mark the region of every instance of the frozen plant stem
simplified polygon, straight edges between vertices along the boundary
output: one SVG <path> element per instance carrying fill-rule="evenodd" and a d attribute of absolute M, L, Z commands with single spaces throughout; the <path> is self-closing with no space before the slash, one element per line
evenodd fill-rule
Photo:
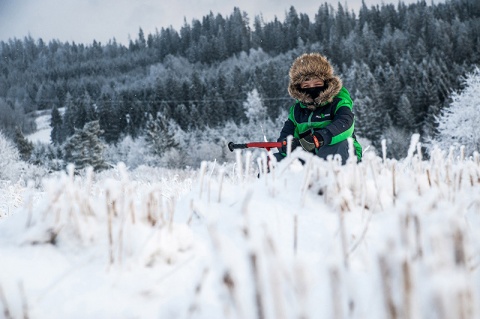
<path fill-rule="evenodd" d="M 21 297 L 22 302 L 23 318 L 24 319 L 28 319 L 29 317 L 29 312 L 27 300 L 25 290 L 22 282 L 20 280 L 19 285 L 19 289 Z"/>
<path fill-rule="evenodd" d="M 13 319 L 13 318 L 10 313 L 9 307 L 4 293 L 1 284 L 0 285 L 0 301 L 2 302 L 3 306 L 3 314 L 5 319 Z"/>
<path fill-rule="evenodd" d="M 264 313 L 263 305 L 262 292 L 260 286 L 260 278 L 259 271 L 257 263 L 257 257 L 256 255 L 253 251 L 250 255 L 250 262 L 252 269 L 253 275 L 253 279 L 255 290 L 255 299 L 257 311 L 257 319 L 261 319 L 265 318 Z"/>
<path fill-rule="evenodd" d="M 396 201 L 396 177 L 395 172 L 396 174 L 396 167 L 395 162 L 392 166 L 392 191 L 393 205 L 395 205 Z"/>
<path fill-rule="evenodd" d="M 330 284 L 332 291 L 331 293 L 333 309 L 333 318 L 338 319 L 340 319 L 344 318 L 343 313 L 342 301 L 342 297 L 340 291 L 341 284 L 340 281 L 340 277 L 339 272 L 337 268 L 334 268 L 330 270 Z"/>
<path fill-rule="evenodd" d="M 218 198 L 217 202 L 220 203 L 221 201 L 222 188 L 223 184 L 224 178 L 225 173 L 223 169 L 221 169 L 219 173 L 220 174 L 219 181 L 219 185 Z"/>
<path fill-rule="evenodd" d="M 191 304 L 188 310 L 189 316 L 190 317 L 192 317 L 195 312 L 200 309 L 200 304 L 199 299 L 202 289 L 205 279 L 206 278 L 208 273 L 208 269 L 206 268 L 205 268 L 202 273 L 201 277 L 195 288 L 195 292 L 192 303 Z"/>
<path fill-rule="evenodd" d="M 114 258 L 113 239 L 112 226 L 113 212 L 111 207 L 108 203 L 109 202 L 110 194 L 108 190 L 107 191 L 107 195 L 106 193 L 107 200 L 108 229 L 109 252 L 109 261 L 111 266 L 114 262 Z"/>
<path fill-rule="evenodd" d="M 386 317 L 391 319 L 395 319 L 399 318 L 397 309 L 395 305 L 393 297 L 392 284 L 392 277 L 391 270 L 388 265 L 385 256 L 379 256 L 379 262 L 381 274 L 383 293 L 384 298 L 387 312 L 387 316 Z"/>
<path fill-rule="evenodd" d="M 206 161 L 202 161 L 200 168 L 200 173 L 199 177 L 200 183 L 199 198 L 201 199 L 203 191 L 203 181 L 204 179 L 207 166 L 207 162 Z"/>
<path fill-rule="evenodd" d="M 403 290 L 404 294 L 403 303 L 403 317 L 406 318 L 412 318 L 412 303 L 413 299 L 412 292 L 412 280 L 411 267 L 407 260 L 403 260 L 405 261 L 402 263 L 403 283 Z"/>
<path fill-rule="evenodd" d="M 294 229 L 293 233 L 294 235 L 293 241 L 294 251 L 295 256 L 297 254 L 298 236 L 298 215 L 299 214 L 295 213 L 294 218 Z"/>

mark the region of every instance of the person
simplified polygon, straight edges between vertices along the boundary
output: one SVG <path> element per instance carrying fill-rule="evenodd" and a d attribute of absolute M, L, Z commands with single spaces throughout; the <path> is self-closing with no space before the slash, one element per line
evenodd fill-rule
<path fill-rule="evenodd" d="M 277 142 L 286 141 L 289 135 L 293 136 L 291 150 L 301 146 L 305 151 L 313 153 L 324 159 L 337 154 L 341 156 L 342 164 L 345 164 L 349 156 L 348 138 L 352 137 L 357 161 L 361 161 L 362 153 L 362 147 L 355 138 L 354 129 L 355 116 L 352 111 L 353 103 L 349 93 L 338 76 L 334 75 L 333 67 L 325 57 L 318 53 L 306 53 L 296 58 L 289 71 L 289 80 L 288 91 L 290 96 L 296 100 L 295 104 L 290 107 L 288 118 L 284 124 Z M 283 145 L 275 155 L 279 162 L 286 157 L 287 146 Z"/>

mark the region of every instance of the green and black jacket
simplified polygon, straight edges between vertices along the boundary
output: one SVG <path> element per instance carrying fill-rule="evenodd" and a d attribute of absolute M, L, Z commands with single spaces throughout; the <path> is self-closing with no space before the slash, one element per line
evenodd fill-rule
<path fill-rule="evenodd" d="M 290 108 L 289 115 L 280 133 L 279 141 L 283 140 L 290 135 L 299 139 L 316 131 L 322 136 L 325 145 L 333 145 L 346 140 L 351 136 L 354 140 L 354 144 L 357 157 L 360 162 L 362 154 L 362 148 L 355 138 L 354 129 L 355 118 L 352 109 L 353 103 L 349 93 L 343 86 L 339 93 L 335 96 L 331 102 L 327 102 L 313 109 L 309 108 L 308 106 L 297 100 L 295 104 Z M 340 154 L 344 158 L 348 157 L 348 154 Z"/>

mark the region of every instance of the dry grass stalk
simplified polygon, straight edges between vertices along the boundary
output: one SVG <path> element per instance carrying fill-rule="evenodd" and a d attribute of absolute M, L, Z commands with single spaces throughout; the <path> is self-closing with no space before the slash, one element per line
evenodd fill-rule
<path fill-rule="evenodd" d="M 456 318 L 460 319 L 464 319 L 477 318 L 479 318 L 475 316 L 474 305 L 474 301 L 472 296 L 472 292 L 467 288 L 463 290 L 459 291 L 456 297 L 458 310 L 457 311 Z"/>
<path fill-rule="evenodd" d="M 224 178 L 225 172 L 222 168 L 219 172 L 219 184 L 218 197 L 217 202 L 220 203 L 221 201 L 221 197 L 223 185 Z"/>
<path fill-rule="evenodd" d="M 404 260 L 402 264 L 403 284 L 403 318 L 413 318 L 413 284 L 411 267 L 408 260 Z"/>
<path fill-rule="evenodd" d="M 156 200 L 154 192 L 150 192 L 148 196 L 147 203 L 147 221 L 153 226 L 155 226 L 156 222 L 156 218 L 154 218 L 154 211 L 157 209 L 158 205 L 158 204 Z"/>
<path fill-rule="evenodd" d="M 342 303 L 341 289 L 340 291 L 341 284 L 339 270 L 336 268 L 332 268 L 330 271 L 330 285 L 332 290 L 331 294 L 332 298 L 333 312 L 333 318 L 338 319 L 344 319 Z"/>
<path fill-rule="evenodd" d="M 170 228 L 172 227 L 174 219 L 175 210 L 175 206 L 176 202 L 174 198 L 170 198 L 169 200 L 168 198 L 167 204 L 166 202 L 168 213 L 168 224 Z"/>
<path fill-rule="evenodd" d="M 294 277 L 295 275 L 294 281 L 295 287 L 294 291 L 298 302 L 298 313 L 296 317 L 299 319 L 308 319 L 308 313 L 307 302 L 309 281 L 308 280 L 304 269 L 298 265 L 294 271 Z"/>
<path fill-rule="evenodd" d="M 304 180 L 301 191 L 302 196 L 301 207 L 304 207 L 306 195 L 309 187 L 310 181 L 312 174 L 311 175 L 311 170 L 313 163 L 313 159 L 309 159 L 308 163 L 307 163 L 304 175 Z"/>
<path fill-rule="evenodd" d="M 393 297 L 392 277 L 391 270 L 386 260 L 388 258 L 384 256 L 379 256 L 379 264 L 381 273 L 383 293 L 386 309 L 387 317 L 391 319 L 395 319 L 399 318 L 399 312 L 395 304 Z"/>
<path fill-rule="evenodd" d="M 241 157 L 241 152 L 240 150 L 236 150 L 235 152 L 236 158 L 237 176 L 239 182 L 242 182 L 243 180 L 243 167 Z"/>
<path fill-rule="evenodd" d="M 199 299 L 201 294 L 202 288 L 208 273 L 208 269 L 206 268 L 205 268 L 202 273 L 201 277 L 199 281 L 195 287 L 194 296 L 191 304 L 188 309 L 188 317 L 192 317 L 195 313 L 195 312 L 199 310 L 200 306 L 200 304 Z"/>
<path fill-rule="evenodd" d="M 397 192 L 396 191 L 396 166 L 394 162 L 392 165 L 391 171 L 392 169 L 392 193 L 393 205 L 397 204 L 396 203 Z"/>
<path fill-rule="evenodd" d="M 284 303 L 281 292 L 283 291 L 282 288 L 281 274 L 284 269 L 280 259 L 278 257 L 273 239 L 272 237 L 265 233 L 265 249 L 268 254 L 269 269 L 272 270 L 267 273 L 270 280 L 270 285 L 273 298 L 273 305 L 276 319 L 283 319 L 287 318 L 284 307 Z"/>
<path fill-rule="evenodd" d="M 113 209 L 114 211 L 113 205 L 108 205 L 110 197 L 111 197 L 110 192 L 107 188 L 106 194 L 107 204 L 108 229 L 108 233 L 109 251 L 109 261 L 111 266 L 114 262 L 114 256 L 113 237 L 113 213 L 114 215 Z"/>
<path fill-rule="evenodd" d="M 249 177 L 250 175 L 250 167 L 252 155 L 252 153 L 251 151 L 247 151 L 245 155 L 245 177 Z"/>
<path fill-rule="evenodd" d="M 387 153 L 386 140 L 384 139 L 383 138 L 381 142 L 382 150 L 382 159 L 384 164 L 386 163 Z"/>
<path fill-rule="evenodd" d="M 377 203 L 380 207 L 382 211 L 384 210 L 383 207 L 380 196 L 381 191 L 380 193 L 379 189 L 380 189 L 378 185 L 377 178 L 377 173 L 373 166 L 373 162 L 371 161 L 370 160 L 369 165 L 370 169 L 372 173 L 372 178 L 374 182 L 376 196 L 377 198 Z"/>
<path fill-rule="evenodd" d="M 264 309 L 262 291 L 260 283 L 260 276 L 259 269 L 257 263 L 257 255 L 253 252 L 251 252 L 249 257 L 252 270 L 253 274 L 253 281 L 255 289 L 255 300 L 257 316 L 257 319 L 261 319 L 265 318 L 265 313 Z"/>
<path fill-rule="evenodd" d="M 432 186 L 431 178 L 430 173 L 430 171 L 427 167 L 426 172 L 427 178 L 429 187 L 431 188 Z"/>
<path fill-rule="evenodd" d="M 13 319 L 13 318 L 10 311 L 8 303 L 6 298 L 2 287 L 0 283 L 0 300 L 3 305 L 3 315 L 5 319 Z"/>
<path fill-rule="evenodd" d="M 202 198 L 203 188 L 205 173 L 206 173 L 207 163 L 206 161 L 202 161 L 200 168 L 199 178 L 200 188 L 199 192 L 199 196 L 200 200 Z"/>
<path fill-rule="evenodd" d="M 293 236 L 294 236 L 293 240 L 293 244 L 294 254 L 297 255 L 298 241 L 298 215 L 296 212 L 294 215 L 294 223 Z"/>
<path fill-rule="evenodd" d="M 229 270 L 226 270 L 222 278 L 222 282 L 225 286 L 227 289 L 230 298 L 235 309 L 238 314 L 238 318 L 244 318 L 244 313 L 241 308 L 241 304 L 239 300 L 235 282 Z"/>
<path fill-rule="evenodd" d="M 29 309 L 25 291 L 24 287 L 22 282 L 19 282 L 19 288 L 22 304 L 23 319 L 29 319 Z"/>
<path fill-rule="evenodd" d="M 421 259 L 423 256 L 423 250 L 421 242 L 421 226 L 419 217 L 416 215 L 412 215 L 412 217 L 414 221 L 415 232 L 416 250 L 416 255 L 415 253 L 414 259 L 418 259 L 417 258 Z"/>
<path fill-rule="evenodd" d="M 458 227 L 454 232 L 453 236 L 454 246 L 454 254 L 455 264 L 460 267 L 465 267 L 466 265 L 466 255 L 464 245 L 464 237 L 462 232 Z"/>
<path fill-rule="evenodd" d="M 354 252 L 364 239 L 368 230 L 370 223 L 371 220 L 374 214 L 370 213 L 364 227 L 360 236 L 356 242 L 352 245 L 347 254 L 347 258 Z"/>

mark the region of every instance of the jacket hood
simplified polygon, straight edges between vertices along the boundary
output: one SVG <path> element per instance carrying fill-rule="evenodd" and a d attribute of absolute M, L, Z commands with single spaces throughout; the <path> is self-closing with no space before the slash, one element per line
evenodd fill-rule
<path fill-rule="evenodd" d="M 325 57 L 318 53 L 307 53 L 296 58 L 291 67 L 289 73 L 289 81 L 288 92 L 291 97 L 307 105 L 315 104 L 316 105 L 321 105 L 327 102 L 331 102 L 335 96 L 339 93 L 342 87 L 342 82 L 340 78 L 334 74 L 333 68 Z M 315 78 L 322 79 L 325 83 L 326 89 L 314 100 L 308 95 L 300 89 L 300 84 L 304 81 L 313 79 Z"/>

